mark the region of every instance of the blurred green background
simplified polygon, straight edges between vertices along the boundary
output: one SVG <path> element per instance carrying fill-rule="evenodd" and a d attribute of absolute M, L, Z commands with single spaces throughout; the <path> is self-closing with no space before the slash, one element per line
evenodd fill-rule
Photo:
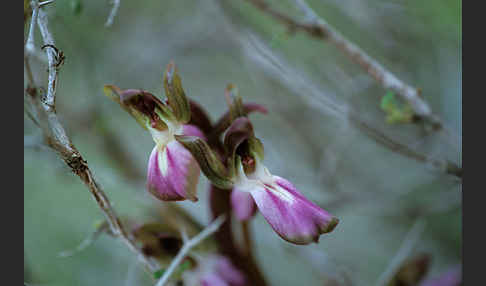
<path fill-rule="evenodd" d="M 406 256 L 427 252 L 432 258 L 428 276 L 433 276 L 460 262 L 462 251 L 461 182 L 425 164 L 390 151 L 347 120 L 347 111 L 358 116 L 387 136 L 433 158 L 447 159 L 462 165 L 461 1 L 347 0 L 307 1 L 314 11 L 403 80 L 422 89 L 424 98 L 445 123 L 446 131 L 430 134 L 415 125 L 393 125 L 385 123 L 385 114 L 380 108 L 380 99 L 387 92 L 332 46 L 302 33 L 289 34 L 287 28 L 244 1 L 174 1 L 122 1 L 112 27 L 104 26 L 111 9 L 110 1 L 58 0 L 47 7 L 50 29 L 66 60 L 60 71 L 56 103 L 58 114 L 69 135 L 88 163 L 119 214 L 124 217 L 143 218 L 148 210 L 163 203 L 155 200 L 144 189 L 146 164 L 153 145 L 152 137 L 113 102 L 103 95 L 103 84 L 114 84 L 122 88 L 143 88 L 163 98 L 162 74 L 169 61 L 174 60 L 178 67 L 186 94 L 204 106 L 215 120 L 227 110 L 223 92 L 228 83 L 236 83 L 244 101 L 264 104 L 270 111 L 268 115 L 251 114 L 256 133 L 266 147 L 265 163 L 272 173 L 289 179 L 310 199 L 341 219 L 334 232 L 322 236 L 318 244 L 296 246 L 279 239 L 260 214 L 251 223 L 257 260 L 270 285 L 325 285 L 330 277 L 349 285 L 374 285 L 390 265 L 411 230 L 417 236 Z M 25 281 L 35 285 L 152 285 L 127 249 L 120 241 L 104 235 L 82 252 L 67 258 L 58 257 L 59 252 L 74 248 L 94 230 L 95 223 L 104 218 L 85 187 L 54 153 L 40 143 L 40 131 L 24 116 L 24 263 Z M 176 202 L 204 225 L 209 221 L 207 182 L 201 175 L 198 203 Z M 268 1 L 273 7 L 297 19 L 304 19 L 292 1 Z M 37 83 L 47 83 L 46 66 L 36 58 L 31 63 Z M 37 48 L 41 46 L 40 34 L 36 31 Z"/>

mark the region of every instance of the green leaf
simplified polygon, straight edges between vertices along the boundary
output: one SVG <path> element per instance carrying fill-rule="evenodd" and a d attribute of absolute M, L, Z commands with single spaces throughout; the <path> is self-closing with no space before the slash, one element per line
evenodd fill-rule
<path fill-rule="evenodd" d="M 386 122 L 390 124 L 401 123 L 408 123 L 412 122 L 412 120 L 414 113 L 411 107 L 408 103 L 402 104 L 396 99 L 395 95 L 392 91 L 388 91 L 382 98 L 380 103 L 380 107 L 386 114 L 386 119 L 385 117 Z"/>
<path fill-rule="evenodd" d="M 155 279 L 160 279 L 163 275 L 165 273 L 166 269 L 161 269 L 157 270 L 157 271 L 153 273 Z"/>
<path fill-rule="evenodd" d="M 78 15 L 82 12 L 83 8 L 83 6 L 81 0 L 72 0 L 71 3 L 71 9 L 73 14 L 77 16 Z"/>
<path fill-rule="evenodd" d="M 174 274 L 173 276 L 177 277 L 181 275 L 184 271 L 189 270 L 192 266 L 192 264 L 190 260 L 187 259 L 183 261 L 174 272 Z M 155 279 L 160 279 L 164 274 L 166 270 L 167 269 L 160 269 L 153 273 Z"/>
<path fill-rule="evenodd" d="M 380 106 L 385 112 L 390 111 L 395 108 L 396 108 L 398 104 L 395 98 L 395 96 L 393 92 L 392 91 L 388 91 L 382 98 L 381 101 Z"/>

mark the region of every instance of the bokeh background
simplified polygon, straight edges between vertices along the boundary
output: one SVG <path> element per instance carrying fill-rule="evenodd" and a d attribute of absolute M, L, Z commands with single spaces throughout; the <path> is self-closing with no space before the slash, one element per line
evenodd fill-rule
<path fill-rule="evenodd" d="M 434 276 L 461 262 L 462 250 L 461 181 L 426 164 L 396 153 L 379 143 L 348 119 L 351 113 L 388 137 L 432 158 L 451 160 L 462 165 L 461 0 L 409 0 L 335 0 L 307 1 L 315 12 L 403 80 L 422 89 L 424 98 L 445 124 L 445 131 L 431 133 L 411 124 L 387 124 L 379 101 L 386 91 L 332 46 L 301 33 L 289 33 L 287 28 L 244 1 L 197 1 L 193 0 L 123 1 L 111 27 L 104 26 L 111 9 L 110 1 L 58 0 L 48 6 L 50 31 L 67 58 L 61 69 L 56 103 L 58 114 L 72 140 L 87 161 L 120 216 L 141 219 L 151 210 L 163 205 L 144 190 L 146 164 L 153 145 L 151 136 L 113 102 L 103 95 L 103 84 L 114 84 L 122 88 L 142 88 L 163 97 L 162 74 L 171 59 L 177 64 L 186 94 L 206 108 L 214 121 L 227 110 L 223 91 L 228 83 L 236 84 L 244 101 L 264 104 L 270 111 L 267 115 L 255 114 L 250 116 L 257 134 L 265 146 L 265 163 L 273 173 L 289 179 L 310 199 L 340 218 L 340 223 L 332 233 L 322 236 L 319 243 L 306 246 L 291 245 L 278 237 L 260 214 L 251 223 L 256 259 L 270 285 L 325 285 L 331 278 L 344 285 L 375 285 L 397 258 L 426 253 L 431 259 L 427 277 Z M 61 258 L 58 253 L 74 248 L 94 230 L 94 224 L 104 218 L 85 187 L 54 153 L 42 144 L 39 130 L 24 116 L 24 279 L 33 285 L 152 285 L 122 242 L 104 235 L 83 251 L 71 257 Z M 198 203 L 174 202 L 204 226 L 209 220 L 207 180 L 201 175 Z M 298 20 L 303 16 L 290 1 L 268 1 L 274 7 Z M 45 84 L 47 80 L 46 65 L 34 58 L 32 62 L 36 81 Z M 41 47 L 40 34 L 36 32 L 37 47 Z"/>

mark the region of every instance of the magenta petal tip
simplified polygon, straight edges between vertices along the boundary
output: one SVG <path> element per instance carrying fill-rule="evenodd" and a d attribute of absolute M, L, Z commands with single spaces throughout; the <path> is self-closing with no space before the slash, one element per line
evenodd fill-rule
<path fill-rule="evenodd" d="M 307 199 L 288 181 L 277 176 L 273 176 L 274 183 L 266 183 L 259 189 L 252 190 L 251 193 L 259 210 L 270 225 L 280 237 L 289 242 L 296 244 L 308 244 L 313 242 L 317 243 L 319 239 L 320 235 L 333 231 L 339 222 L 339 220 Z"/>

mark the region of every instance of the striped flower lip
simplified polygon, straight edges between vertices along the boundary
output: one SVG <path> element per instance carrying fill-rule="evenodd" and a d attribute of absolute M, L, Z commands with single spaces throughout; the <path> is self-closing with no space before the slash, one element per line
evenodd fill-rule
<path fill-rule="evenodd" d="M 256 156 L 255 159 L 255 171 L 247 176 L 245 173 L 242 164 L 239 164 L 239 169 L 232 196 L 232 203 L 236 216 L 241 219 L 246 219 L 251 217 L 251 212 L 253 201 L 256 205 L 264 217 L 278 235 L 287 241 L 296 244 L 308 244 L 312 242 L 318 242 L 320 235 L 333 231 L 339 220 L 307 199 L 287 180 L 278 176 L 272 175 Z M 242 192 L 251 195 L 249 196 L 243 196 Z"/>
<path fill-rule="evenodd" d="M 174 135 L 189 135 L 204 138 L 202 132 L 196 127 L 192 125 L 185 125 L 172 123 L 167 120 L 168 129 L 163 131 L 148 127 L 156 144 L 151 153 L 148 164 L 147 179 L 147 188 L 150 193 L 162 201 L 179 201 L 188 199 L 194 202 L 198 200 L 196 194 L 200 171 L 199 165 L 190 152 L 185 149 L 180 143 L 175 140 Z"/>

